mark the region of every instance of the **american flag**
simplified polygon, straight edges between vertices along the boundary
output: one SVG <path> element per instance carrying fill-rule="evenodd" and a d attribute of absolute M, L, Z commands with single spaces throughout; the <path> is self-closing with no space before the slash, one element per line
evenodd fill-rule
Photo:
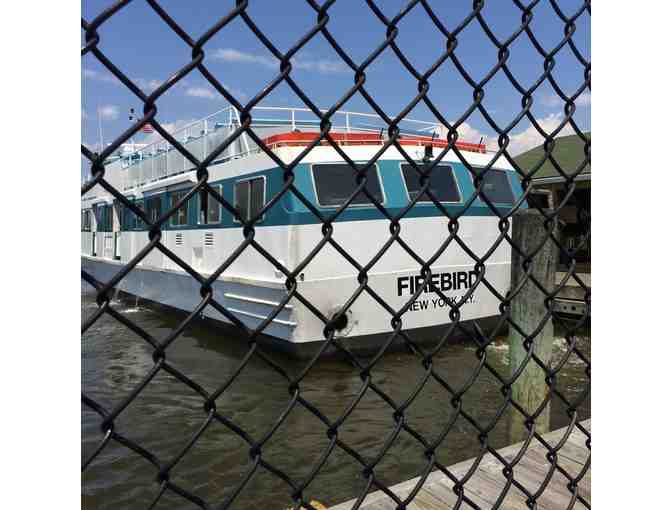
<path fill-rule="evenodd" d="M 144 126 L 143 124 L 142 131 L 144 133 L 153 133 L 154 131 L 153 127 L 149 124 L 145 124 Z"/>

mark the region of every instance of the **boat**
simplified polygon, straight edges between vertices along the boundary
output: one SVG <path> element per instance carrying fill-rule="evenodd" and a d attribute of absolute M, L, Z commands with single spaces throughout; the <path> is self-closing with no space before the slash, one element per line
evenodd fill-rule
<path fill-rule="evenodd" d="M 355 174 L 336 149 L 324 140 L 307 152 L 293 169 L 295 192 L 287 192 L 254 224 L 253 240 L 290 272 L 300 269 L 294 286 L 303 299 L 288 296 L 287 275 L 250 244 L 213 282 L 213 298 L 238 320 L 253 330 L 272 315 L 260 338 L 271 347 L 303 357 L 325 346 L 325 319 L 332 321 L 335 338 L 352 351 L 374 350 L 389 339 L 395 327 L 419 343 L 437 341 L 452 323 L 450 302 L 464 301 L 459 310 L 460 327 L 452 330 L 456 337 L 477 322 L 484 332 L 491 331 L 500 315 L 500 301 L 491 288 L 504 295 L 510 284 L 511 248 L 504 239 L 486 259 L 484 276 L 490 288 L 481 281 L 473 257 L 454 240 L 431 263 L 431 277 L 425 287 L 420 263 L 434 257 L 449 236 L 449 218 L 422 192 L 420 175 L 393 144 L 380 154 L 387 140 L 387 124 L 376 114 L 339 111 L 332 115 L 330 137 L 347 156 L 362 166 L 377 157 L 367 173 L 366 190 L 379 201 L 383 211 L 360 192 L 349 206 L 326 228 L 314 211 L 328 218 L 355 192 Z M 289 165 L 319 137 L 320 123 L 307 108 L 254 107 L 250 128 L 256 137 L 243 133 L 208 165 L 208 183 L 247 220 L 254 218 L 285 185 L 284 171 L 253 139 L 262 140 L 278 160 Z M 431 191 L 450 215 L 465 209 L 459 220 L 458 238 L 478 257 L 486 255 L 500 235 L 497 216 L 482 198 L 471 199 L 475 191 L 473 176 L 453 149 L 442 155 L 446 144 L 445 127 L 435 123 L 406 119 L 399 123 L 399 145 L 414 162 L 436 162 L 429 179 Z M 127 145 L 105 163 L 105 179 L 155 221 L 197 183 L 197 173 L 188 159 L 163 139 L 136 147 Z M 237 218 L 208 193 L 198 192 L 161 227 L 161 243 L 207 279 L 251 235 Z M 82 195 L 81 257 L 83 270 L 101 282 L 108 282 L 149 243 L 149 226 L 99 185 Z M 192 313 L 201 300 L 201 285 L 179 265 L 155 248 L 118 283 L 119 291 L 174 309 Z M 201 161 L 241 126 L 239 111 L 230 106 L 171 134 Z M 498 212 L 507 212 L 523 193 L 516 171 L 501 157 L 486 174 L 482 190 Z M 484 144 L 456 141 L 462 159 L 477 170 L 492 162 Z M 210 304 L 202 311 L 202 317 L 226 324 L 233 322 Z M 395 228 L 383 212 L 393 217 L 408 209 L 398 223 L 398 238 L 390 242 Z M 330 238 L 315 254 L 326 234 Z M 403 310 L 400 324 L 394 315 Z M 330 344 L 325 352 L 338 351 Z M 404 343 L 398 335 L 393 344 Z"/>

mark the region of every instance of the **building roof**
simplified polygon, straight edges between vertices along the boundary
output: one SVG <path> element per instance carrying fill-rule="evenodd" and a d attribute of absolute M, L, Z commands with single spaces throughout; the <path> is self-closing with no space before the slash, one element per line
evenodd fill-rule
<path fill-rule="evenodd" d="M 557 138 L 552 154 L 554 158 L 566 173 L 574 173 L 585 159 L 585 142 L 577 135 L 571 135 Z M 543 144 L 539 146 L 519 155 L 515 159 L 516 163 L 520 166 L 523 171 L 529 172 L 538 161 L 542 159 L 544 154 Z M 565 180 L 551 162 L 547 159 L 538 171 L 534 174 L 533 182 L 541 183 L 548 182 L 560 182 Z M 587 164 L 580 173 L 577 180 L 589 180 L 591 172 L 590 164 Z M 590 140 L 592 134 L 588 132 L 583 134 Z"/>

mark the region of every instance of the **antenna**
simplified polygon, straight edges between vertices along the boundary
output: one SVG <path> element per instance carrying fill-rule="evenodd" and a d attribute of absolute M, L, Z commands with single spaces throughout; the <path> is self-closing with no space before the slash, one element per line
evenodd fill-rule
<path fill-rule="evenodd" d="M 437 135 L 436 131 L 434 131 L 431 138 L 430 143 L 424 146 L 424 154 L 423 161 L 425 164 L 429 162 L 433 157 L 433 142 L 435 138 Z"/>
<path fill-rule="evenodd" d="M 129 120 L 131 123 L 132 124 L 133 123 L 135 119 L 135 115 L 134 108 L 130 108 L 129 115 Z M 130 138 L 131 145 L 132 147 L 131 148 L 132 152 L 135 152 L 135 145 L 133 137 Z"/>
<path fill-rule="evenodd" d="M 103 133 L 102 129 L 101 110 L 100 105 L 99 103 L 97 110 L 98 123 L 99 135 L 100 150 L 101 154 L 104 149 Z"/>

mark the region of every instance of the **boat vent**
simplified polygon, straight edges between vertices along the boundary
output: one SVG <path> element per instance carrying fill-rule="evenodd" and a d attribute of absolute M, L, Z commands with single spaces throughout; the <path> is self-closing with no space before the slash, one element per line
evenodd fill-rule
<path fill-rule="evenodd" d="M 183 234 L 181 233 L 176 233 L 175 236 L 175 245 L 178 246 L 182 246 L 183 242 Z"/>
<path fill-rule="evenodd" d="M 205 232 L 204 235 L 204 246 L 207 247 L 214 247 L 214 233 L 212 232 Z"/>

